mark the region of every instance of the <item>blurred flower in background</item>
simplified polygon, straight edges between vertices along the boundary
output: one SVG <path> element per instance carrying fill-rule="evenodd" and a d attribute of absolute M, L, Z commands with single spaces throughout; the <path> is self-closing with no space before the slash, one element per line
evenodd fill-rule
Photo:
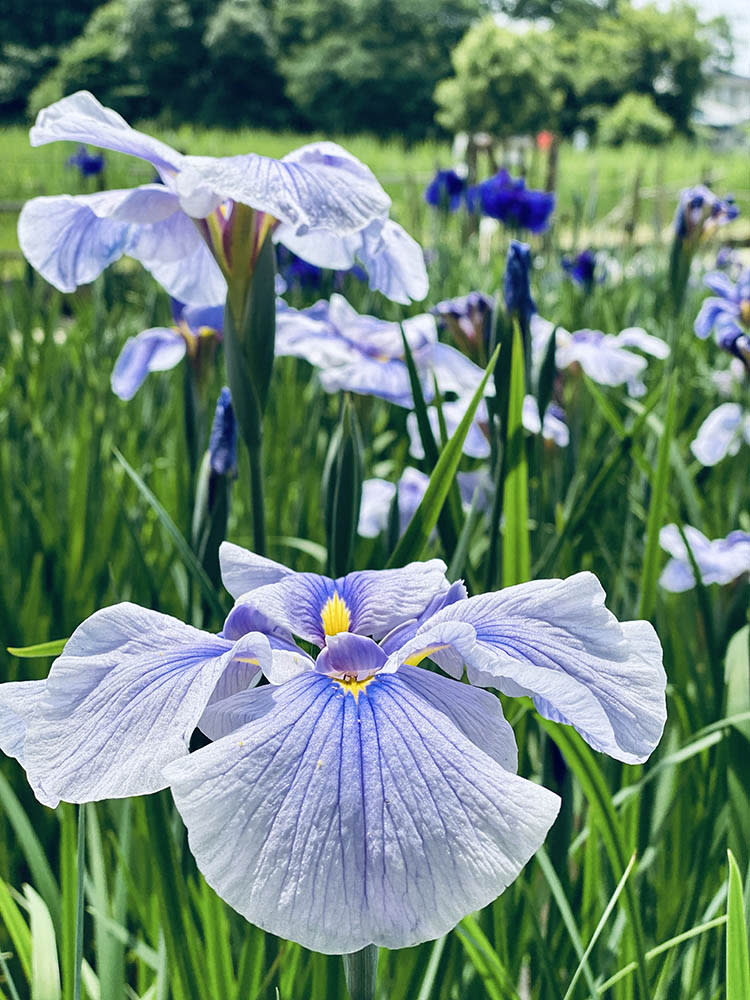
<path fill-rule="evenodd" d="M 424 195 L 425 202 L 434 207 L 454 212 L 459 208 L 466 192 L 466 181 L 453 169 L 438 170 L 434 177 L 425 190 Z"/>
<path fill-rule="evenodd" d="M 716 294 L 705 299 L 695 320 L 694 330 L 701 339 L 706 339 L 714 329 L 717 342 L 721 348 L 732 354 L 742 362 L 750 374 L 750 269 L 744 269 L 738 276 L 736 283 L 731 280 L 728 275 L 718 271 L 707 274 L 704 279 L 705 284 Z"/>
<path fill-rule="evenodd" d="M 187 355 L 197 367 L 202 368 L 208 353 L 212 358 L 217 343 L 222 339 L 224 306 L 188 306 L 171 299 L 174 326 L 149 328 L 126 342 L 115 364 L 111 377 L 112 390 L 122 400 L 131 400 L 149 373 L 172 369 Z"/>
<path fill-rule="evenodd" d="M 564 256 L 562 260 L 563 270 L 572 281 L 589 292 L 594 284 L 595 279 L 602 280 L 604 275 L 597 273 L 597 256 L 595 252 L 589 249 L 585 249 L 574 257 Z"/>
<path fill-rule="evenodd" d="M 440 302 L 430 310 L 437 318 L 439 329 L 447 331 L 460 349 L 466 354 L 481 364 L 485 363 L 489 353 L 490 324 L 494 302 L 494 298 L 478 291 L 471 291 L 466 295 Z"/>
<path fill-rule="evenodd" d="M 726 538 L 710 540 L 696 528 L 686 525 L 684 529 L 684 535 L 701 576 L 702 583 L 708 585 L 713 583 L 728 584 L 750 570 L 750 533 L 742 531 L 733 531 Z M 660 546 L 672 557 L 663 570 L 659 580 L 661 587 L 672 592 L 683 592 L 695 586 L 694 571 L 687 548 L 676 524 L 668 524 L 661 529 L 659 537 Z"/>
<path fill-rule="evenodd" d="M 739 210 L 732 197 L 720 198 L 704 185 L 698 185 L 681 191 L 674 222 L 675 233 L 679 239 L 693 241 L 709 236 L 719 227 L 737 218 Z"/>
<path fill-rule="evenodd" d="M 82 177 L 86 177 L 95 176 L 101 173 L 105 164 L 105 156 L 101 153 L 90 153 L 85 145 L 79 145 L 78 150 L 66 160 L 66 167 L 77 169 Z"/>
<path fill-rule="evenodd" d="M 725 402 L 716 407 L 704 420 L 690 446 L 691 450 L 697 459 L 705 466 L 713 466 L 726 457 L 736 455 L 739 451 L 743 441 L 750 444 L 750 411 L 737 402 Z"/>
<path fill-rule="evenodd" d="M 555 193 L 538 190 L 527 189 L 524 178 L 514 179 L 504 167 L 494 176 L 469 189 L 467 193 L 467 204 L 469 209 L 502 221 L 506 226 L 528 230 L 533 233 L 541 233 L 548 227 L 551 214 L 555 206 Z"/>

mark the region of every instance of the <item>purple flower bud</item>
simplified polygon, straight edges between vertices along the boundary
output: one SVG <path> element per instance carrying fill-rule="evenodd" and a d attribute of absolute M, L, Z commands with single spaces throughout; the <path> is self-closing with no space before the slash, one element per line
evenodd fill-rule
<path fill-rule="evenodd" d="M 518 318 L 526 343 L 529 324 L 531 317 L 536 311 L 536 306 L 530 292 L 531 253 L 528 245 L 516 240 L 511 240 L 508 251 L 504 281 L 504 291 L 505 303 L 508 314 Z"/>
<path fill-rule="evenodd" d="M 218 399 L 210 437 L 209 450 L 211 471 L 217 475 L 235 477 L 237 472 L 236 441 L 237 443 L 236 423 L 229 388 L 223 387 Z"/>

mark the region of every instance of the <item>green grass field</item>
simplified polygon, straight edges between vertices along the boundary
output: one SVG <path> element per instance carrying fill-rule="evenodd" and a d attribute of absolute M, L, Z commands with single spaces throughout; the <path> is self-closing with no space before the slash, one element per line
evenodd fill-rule
<path fill-rule="evenodd" d="M 637 170 L 642 170 L 642 222 L 669 225 L 678 189 L 710 174 L 718 192 L 735 191 L 747 220 L 750 209 L 746 161 L 740 154 L 718 158 L 703 150 L 678 145 L 667 150 L 562 151 L 558 211 L 565 230 L 535 241 L 534 293 L 540 313 L 571 330 L 590 327 L 612 332 L 637 324 L 672 344 L 671 361 L 650 361 L 643 400 L 568 373 L 561 390 L 572 438 L 566 450 L 528 438 L 529 536 L 533 576 L 560 577 L 586 569 L 597 573 L 620 620 L 639 618 L 644 603 L 664 646 L 669 718 L 660 746 L 646 765 L 623 765 L 591 750 L 566 726 L 542 722 L 527 699 L 503 699 L 519 748 L 519 773 L 561 793 L 564 805 L 544 847 L 498 900 L 437 941 L 380 955 L 378 1000 L 744 1000 L 725 991 L 727 934 L 735 961 L 742 948 L 734 886 L 735 917 L 728 931 L 728 847 L 736 858 L 748 899 L 750 857 L 747 770 L 750 710 L 747 578 L 671 596 L 655 584 L 665 560 L 653 534 L 665 523 L 692 524 L 712 539 L 750 526 L 748 447 L 712 468 L 702 468 L 688 448 L 702 420 L 720 400 L 710 374 L 727 363 L 714 342 L 697 340 L 691 325 L 704 295 L 699 270 L 711 267 L 718 241 L 705 248 L 681 313 L 669 309 L 666 245 L 637 249 L 620 238 Z M 189 540 L 193 494 L 185 418 L 186 368 L 151 375 L 130 404 L 115 398 L 108 384 L 112 365 L 127 337 L 169 319 L 168 298 L 139 267 L 124 262 L 73 295 L 61 295 L 30 271 L 6 260 L 0 316 L 0 677 L 5 680 L 43 678 L 51 659 L 18 659 L 4 649 L 68 636 L 88 614 L 127 599 L 215 630 L 222 622 L 201 597 L 192 562 L 175 543 L 169 523 Z M 340 958 L 317 955 L 251 927 L 208 888 L 196 868 L 168 794 L 85 805 L 86 838 L 77 854 L 75 806 L 47 809 L 36 802 L 17 763 L 2 758 L 0 776 L 0 1000 L 74 1000 L 76 929 L 83 930 L 83 996 L 93 1000 L 331 1000 L 346 996 Z M 275 367 L 265 425 L 265 486 L 270 556 L 298 569 L 325 571 L 325 538 L 321 475 L 341 400 L 325 393 L 306 362 L 280 358 Z M 394 199 L 394 213 L 433 253 L 427 306 L 450 294 L 500 286 L 508 234 L 499 233 L 489 262 L 480 263 L 477 239 L 455 217 L 440 227 L 421 201 L 421 189 L 437 163 L 448 164 L 447 149 L 426 144 L 410 150 L 356 138 L 345 144 L 372 167 Z M 1 200 L 82 189 L 64 166 L 67 146 L 30 149 L 22 129 L 2 134 Z M 396 479 L 408 461 L 404 410 L 369 397 L 353 397 L 363 434 L 365 475 Z M 613 233 L 623 278 L 596 286 L 589 297 L 562 278 L 559 246 L 571 237 L 578 217 L 590 236 Z M 301 142 L 300 136 L 182 130 L 161 137 L 192 153 L 224 155 L 252 149 L 277 156 Z M 227 534 L 233 542 L 252 545 L 247 457 L 241 450 Z M 477 584 L 490 541 L 481 517 L 471 531 L 461 572 Z M 108 153 L 107 186 L 129 186 L 150 179 L 148 167 Z M 355 283 L 346 290 L 357 309 L 398 318 L 404 311 Z M 382 568 L 388 556 L 386 541 L 357 539 L 353 568 Z M 225 378 L 220 351 L 200 390 L 209 411 Z M 83 922 L 77 921 L 76 858 L 85 857 Z M 166 511 L 166 518 L 122 466 L 120 452 Z M 14 250 L 14 220 L 4 215 L 0 248 Z M 175 971 L 187 955 L 197 974 L 186 986 Z M 676 410 L 665 447 L 668 393 L 672 383 Z M 425 553 L 452 558 L 435 536 Z M 744 221 L 726 229 L 726 239 L 742 240 Z M 293 293 L 292 304 L 303 305 L 314 296 Z"/>

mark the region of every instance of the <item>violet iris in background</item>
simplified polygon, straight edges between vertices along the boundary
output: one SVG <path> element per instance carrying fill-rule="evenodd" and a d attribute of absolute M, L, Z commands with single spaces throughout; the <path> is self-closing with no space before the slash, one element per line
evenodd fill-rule
<path fill-rule="evenodd" d="M 592 250 L 586 249 L 573 258 L 564 255 L 562 262 L 563 270 L 572 281 L 589 292 L 595 280 L 597 260 L 596 255 Z"/>
<path fill-rule="evenodd" d="M 513 179 L 506 169 L 501 169 L 497 174 L 467 191 L 467 202 L 469 209 L 499 220 L 508 226 L 524 229 L 536 234 L 540 233 L 548 228 L 551 214 L 555 206 L 555 197 L 554 193 L 539 190 L 527 189 L 524 178 Z"/>
<path fill-rule="evenodd" d="M 105 159 L 102 153 L 90 153 L 85 145 L 79 145 L 78 150 L 66 160 L 66 166 L 72 168 L 76 168 L 82 177 L 96 176 L 102 172 L 105 163 Z"/>
<path fill-rule="evenodd" d="M 438 170 L 433 179 L 424 191 L 424 199 L 427 203 L 437 208 L 454 212 L 458 209 L 466 191 L 466 181 L 452 169 Z"/>
<path fill-rule="evenodd" d="M 528 245 L 516 240 L 511 240 L 507 255 L 504 279 L 504 296 L 506 309 L 509 316 L 518 320 L 523 337 L 524 349 L 528 354 L 529 348 L 530 326 L 531 317 L 536 313 L 536 306 L 530 291 L 531 252 Z"/>
<path fill-rule="evenodd" d="M 491 314 L 494 307 L 494 298 L 479 291 L 471 291 L 466 295 L 442 301 L 430 310 L 436 316 L 439 329 L 448 331 L 456 344 L 468 355 L 481 364 L 485 366 L 489 352 L 489 345 Z"/>
<path fill-rule="evenodd" d="M 734 284 L 726 274 L 717 271 L 706 274 L 704 282 L 715 294 L 704 300 L 694 324 L 695 333 L 702 339 L 707 338 L 713 329 L 719 346 L 739 359 L 750 373 L 750 275 L 750 269 L 744 269 Z"/>

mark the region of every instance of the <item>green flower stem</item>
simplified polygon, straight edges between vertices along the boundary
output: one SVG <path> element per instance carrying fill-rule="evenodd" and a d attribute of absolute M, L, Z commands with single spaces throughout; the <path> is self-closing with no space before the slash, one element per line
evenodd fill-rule
<path fill-rule="evenodd" d="M 369 945 L 357 952 L 342 955 L 345 975 L 350 1000 L 374 1000 L 376 988 L 378 955 L 378 948 L 373 945 Z"/>

